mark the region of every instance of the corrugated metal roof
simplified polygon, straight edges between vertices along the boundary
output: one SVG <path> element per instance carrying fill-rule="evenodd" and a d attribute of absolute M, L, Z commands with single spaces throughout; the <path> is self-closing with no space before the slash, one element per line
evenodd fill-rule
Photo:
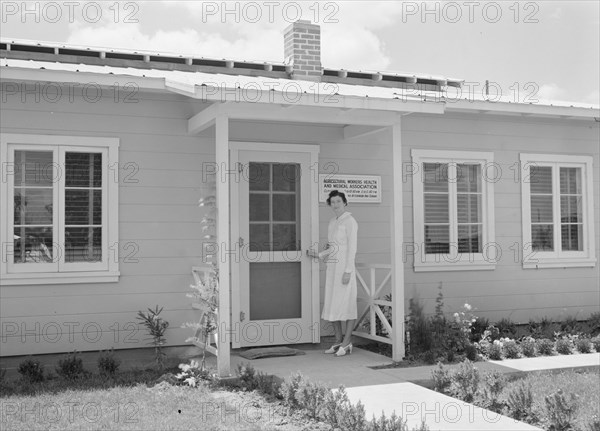
<path fill-rule="evenodd" d="M 163 79 L 167 85 L 172 84 L 178 87 L 187 87 L 192 91 L 195 86 L 217 87 L 223 90 L 239 88 L 248 91 L 257 90 L 296 93 L 317 94 L 321 96 L 334 95 L 365 98 L 414 100 L 446 103 L 450 108 L 454 102 L 492 102 L 529 106 L 533 105 L 563 107 L 599 109 L 597 105 L 590 104 L 547 100 L 539 100 L 534 103 L 517 103 L 509 97 L 486 97 L 479 94 L 461 94 L 462 89 L 448 89 L 444 96 L 438 91 L 423 91 L 411 87 L 401 88 L 354 85 L 339 83 L 327 83 L 254 76 L 182 71 L 178 70 L 148 69 L 142 69 L 131 67 L 122 67 L 27 60 L 10 59 L 2 58 L 0 62 L 0 67 L 28 69 L 43 69 L 47 70 L 121 76 L 129 76 L 139 78 L 154 78 Z"/>

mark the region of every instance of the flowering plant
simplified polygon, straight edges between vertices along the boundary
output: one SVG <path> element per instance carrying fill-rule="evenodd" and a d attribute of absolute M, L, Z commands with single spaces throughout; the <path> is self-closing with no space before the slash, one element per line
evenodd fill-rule
<path fill-rule="evenodd" d="M 179 364 L 178 368 L 182 371 L 175 376 L 179 381 L 192 387 L 197 387 L 199 381 L 203 379 L 207 379 L 209 376 L 208 372 L 205 371 L 199 362 L 195 360 L 191 360 L 189 364 Z"/>

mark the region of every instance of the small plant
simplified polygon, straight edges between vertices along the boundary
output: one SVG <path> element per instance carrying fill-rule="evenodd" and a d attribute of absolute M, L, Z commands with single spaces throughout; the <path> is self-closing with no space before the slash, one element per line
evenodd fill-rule
<path fill-rule="evenodd" d="M 489 326 L 489 320 L 486 318 L 480 316 L 476 318 L 475 322 L 473 322 L 472 329 L 472 337 L 473 335 L 472 341 L 476 341 L 476 339 L 480 338 L 483 336 L 484 332 Z"/>
<path fill-rule="evenodd" d="M 524 420 L 532 423 L 536 419 L 532 414 L 533 398 L 531 384 L 521 381 L 518 385 L 509 392 L 506 399 L 509 410 L 514 418 L 518 420 Z"/>
<path fill-rule="evenodd" d="M 524 356 L 529 357 L 535 357 L 536 355 L 536 344 L 534 339 L 530 337 L 526 337 L 526 338 L 522 340 L 520 346 L 521 346 L 521 350 Z"/>
<path fill-rule="evenodd" d="M 515 359 L 520 357 L 521 350 L 518 344 L 513 340 L 508 340 L 503 343 L 502 349 L 503 347 L 504 356 L 509 359 Z"/>
<path fill-rule="evenodd" d="M 109 377 L 113 377 L 116 373 L 121 363 L 120 359 L 116 358 L 114 354 L 114 350 L 111 348 L 110 350 L 101 352 L 100 356 L 98 357 L 97 364 L 98 369 L 101 376 Z"/>
<path fill-rule="evenodd" d="M 484 374 L 481 380 L 482 380 L 481 390 L 484 401 L 485 407 L 496 411 L 500 410 L 501 405 L 499 398 L 507 382 L 506 378 L 498 371 L 496 370 Z"/>
<path fill-rule="evenodd" d="M 564 355 L 568 355 L 572 353 L 572 350 L 573 346 L 571 341 L 567 339 L 563 338 L 562 339 L 558 339 L 556 342 L 556 349 L 557 353 Z"/>
<path fill-rule="evenodd" d="M 151 337 L 150 345 L 154 346 L 155 352 L 155 360 L 159 369 L 162 370 L 164 367 L 164 360 L 166 355 L 162 350 L 162 346 L 165 344 L 166 340 L 164 336 L 165 332 L 169 325 L 170 324 L 159 316 L 163 309 L 161 306 L 160 310 L 157 305 L 154 310 L 148 308 L 147 314 L 139 310 L 137 319 L 141 321 L 148 331 Z"/>
<path fill-rule="evenodd" d="M 242 387 L 247 390 L 252 391 L 258 387 L 256 380 L 256 372 L 253 366 L 248 364 L 238 364 L 236 372 L 240 380 Z"/>
<path fill-rule="evenodd" d="M 574 424 L 575 414 L 577 410 L 577 396 L 571 393 L 568 399 L 560 389 L 558 391 L 545 397 L 545 402 L 546 412 L 550 425 L 550 430 L 565 431 L 574 429 Z"/>
<path fill-rule="evenodd" d="M 368 424 L 366 417 L 365 410 L 363 405 L 360 401 L 355 405 L 349 403 L 342 406 L 342 415 L 338 419 L 338 421 L 342 430 L 347 430 L 366 431 Z"/>
<path fill-rule="evenodd" d="M 449 389 L 450 394 L 464 401 L 469 402 L 473 400 L 478 389 L 479 381 L 480 377 L 478 369 L 469 360 L 465 360 L 460 364 L 458 368 L 451 376 L 452 382 Z"/>
<path fill-rule="evenodd" d="M 44 376 L 43 367 L 39 361 L 39 360 L 29 357 L 21 362 L 18 367 L 18 371 L 22 378 L 31 383 L 40 382 L 44 380 Z"/>
<path fill-rule="evenodd" d="M 575 346 L 580 353 L 590 353 L 591 351 L 592 344 L 589 339 L 585 338 L 580 338 L 575 341 Z"/>
<path fill-rule="evenodd" d="M 502 346 L 499 342 L 497 339 L 494 343 L 488 345 L 487 352 L 489 359 L 494 360 L 502 360 Z"/>
<path fill-rule="evenodd" d="M 600 352 L 600 336 L 596 336 L 590 340 L 596 352 Z"/>
<path fill-rule="evenodd" d="M 56 368 L 57 375 L 61 377 L 68 380 L 74 380 L 83 377 L 85 373 L 83 366 L 83 362 L 81 358 L 77 356 L 77 352 L 75 351 L 71 354 L 66 356 L 58 361 L 58 365 Z"/>
<path fill-rule="evenodd" d="M 536 344 L 537 350 L 539 354 L 544 356 L 548 356 L 553 354 L 554 344 L 551 340 L 547 339 L 539 339 Z"/>
<path fill-rule="evenodd" d="M 438 368 L 433 370 L 431 374 L 434 385 L 434 390 L 438 392 L 444 393 L 448 393 L 448 390 L 452 382 L 450 374 L 447 368 L 443 366 L 442 362 L 438 362 Z"/>

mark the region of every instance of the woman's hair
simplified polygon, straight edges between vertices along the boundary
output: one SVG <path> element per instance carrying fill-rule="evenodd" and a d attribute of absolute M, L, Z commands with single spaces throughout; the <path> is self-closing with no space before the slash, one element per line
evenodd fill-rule
<path fill-rule="evenodd" d="M 341 198 L 345 205 L 347 205 L 348 202 L 347 201 L 345 193 L 341 192 L 338 191 L 338 190 L 334 190 L 329 193 L 329 197 L 327 199 L 327 203 L 330 207 L 331 203 L 331 198 L 332 198 L 336 196 L 342 197 Z"/>

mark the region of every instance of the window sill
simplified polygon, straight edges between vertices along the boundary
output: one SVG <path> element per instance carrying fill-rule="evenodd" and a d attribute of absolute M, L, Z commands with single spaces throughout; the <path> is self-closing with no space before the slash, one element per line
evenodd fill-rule
<path fill-rule="evenodd" d="M 597 260 L 594 258 L 588 259 L 566 259 L 562 260 L 556 259 L 539 259 L 535 262 L 533 261 L 523 262 L 523 269 L 533 269 L 556 268 L 595 267 Z"/>
<path fill-rule="evenodd" d="M 462 263 L 438 263 L 424 264 L 414 265 L 414 272 L 428 272 L 451 271 L 467 271 L 490 270 L 495 270 L 496 264 L 484 262 L 486 263 L 472 263 L 468 264 Z"/>
<path fill-rule="evenodd" d="M 99 283 L 110 283 L 119 282 L 120 272 L 110 272 L 104 271 L 102 272 L 87 272 L 65 273 L 54 273 L 2 274 L 2 286 L 21 285 L 36 285 L 59 284 L 76 284 Z"/>

